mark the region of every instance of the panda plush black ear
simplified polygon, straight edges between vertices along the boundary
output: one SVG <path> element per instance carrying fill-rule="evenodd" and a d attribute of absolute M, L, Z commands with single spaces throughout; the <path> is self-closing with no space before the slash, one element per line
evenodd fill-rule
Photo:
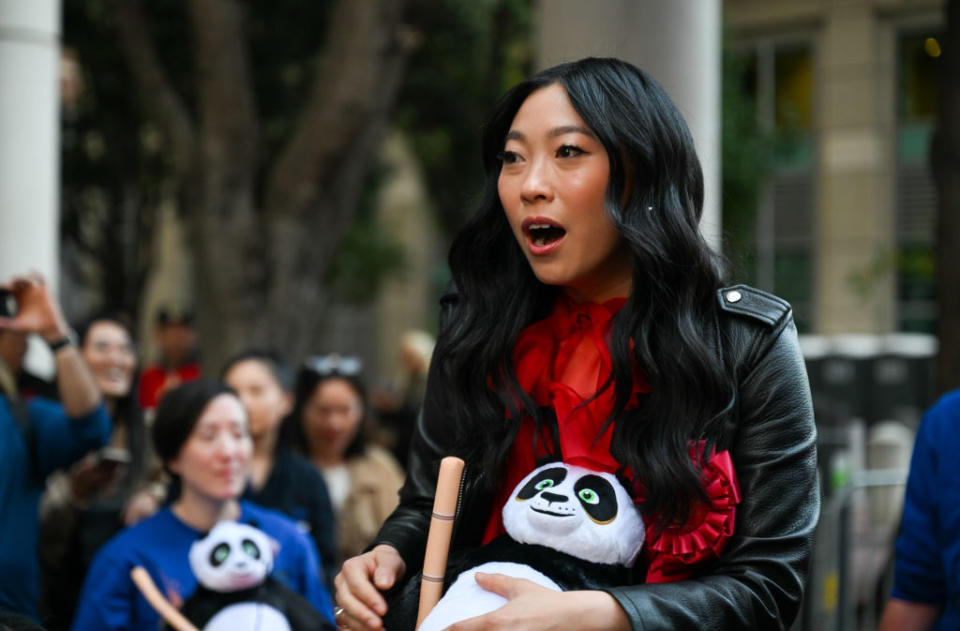
<path fill-rule="evenodd" d="M 558 463 L 562 462 L 562 457 L 555 455 L 550 455 L 544 456 L 536 460 L 535 464 L 535 468 L 540 468 L 544 466 L 549 464 Z"/>

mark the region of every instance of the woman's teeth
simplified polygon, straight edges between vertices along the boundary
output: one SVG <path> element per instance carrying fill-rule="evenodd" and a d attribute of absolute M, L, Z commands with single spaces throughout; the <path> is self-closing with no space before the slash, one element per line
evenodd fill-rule
<path fill-rule="evenodd" d="M 565 230 L 556 226 L 549 224 L 531 224 L 528 228 L 533 245 L 538 246 L 542 246 L 557 240 L 565 234 Z"/>

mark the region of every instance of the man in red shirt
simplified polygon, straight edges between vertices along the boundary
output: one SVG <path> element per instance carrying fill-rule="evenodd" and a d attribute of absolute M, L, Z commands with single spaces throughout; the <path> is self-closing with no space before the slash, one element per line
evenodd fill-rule
<path fill-rule="evenodd" d="M 186 311 L 177 313 L 167 309 L 161 309 L 157 316 L 155 333 L 159 354 L 159 361 L 145 367 L 140 378 L 139 393 L 140 405 L 145 409 L 155 409 L 159 400 L 166 391 L 182 383 L 200 377 L 202 372 L 196 347 L 196 334 L 193 324 L 193 314 Z"/>

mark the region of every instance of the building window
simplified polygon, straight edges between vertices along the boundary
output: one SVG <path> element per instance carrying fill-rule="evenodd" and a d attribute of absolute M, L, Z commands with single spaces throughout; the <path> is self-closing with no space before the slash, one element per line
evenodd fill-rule
<path fill-rule="evenodd" d="M 754 200 L 753 213 L 745 221 L 742 209 L 724 209 L 725 230 L 739 233 L 733 244 L 736 251 L 728 252 L 745 280 L 783 297 L 792 304 L 798 328 L 803 333 L 813 328 L 814 157 L 814 68 L 812 47 L 808 41 L 777 42 L 765 41 L 732 52 L 734 63 L 725 65 L 725 71 L 736 76 L 725 76 L 725 108 L 736 105 L 751 112 L 763 138 L 764 149 L 760 153 L 769 157 L 770 165 L 759 165 L 765 176 L 765 184 Z M 738 148 L 724 147 L 724 169 L 727 169 L 728 151 L 737 152 Z M 739 90 L 735 98 L 727 98 L 728 90 Z M 725 110 L 724 118 L 737 115 Z"/>
<path fill-rule="evenodd" d="M 897 50 L 897 144 L 896 167 L 897 327 L 900 331 L 936 333 L 936 285 L 934 275 L 934 249 L 936 218 L 936 191 L 929 165 L 929 147 L 937 116 L 937 88 L 938 58 L 940 54 L 939 32 L 935 30 L 901 32 Z"/>

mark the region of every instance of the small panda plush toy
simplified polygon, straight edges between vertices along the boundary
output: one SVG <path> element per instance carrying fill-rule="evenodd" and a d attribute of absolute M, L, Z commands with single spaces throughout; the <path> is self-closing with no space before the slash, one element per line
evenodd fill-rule
<path fill-rule="evenodd" d="M 645 528 L 641 515 L 625 488 L 614 475 L 554 461 L 535 469 L 518 484 L 502 509 L 503 523 L 507 533 L 484 546 L 459 553 L 451 557 L 445 578 L 449 587 L 437 605 L 424 620 L 419 631 L 439 631 L 458 621 L 493 611 L 507 602 L 505 598 L 477 586 L 474 576 L 477 572 L 502 574 L 527 579 L 553 590 L 595 589 L 625 584 L 628 572 L 644 544 Z M 402 595 L 393 604 L 384 621 L 390 631 L 412 630 L 415 623 L 416 592 L 421 580 L 417 577 L 407 584 Z"/>
<path fill-rule="evenodd" d="M 226 521 L 218 524 L 203 538 L 196 541 L 189 550 L 189 563 L 198 581 L 197 590 L 184 604 L 180 612 L 204 631 L 289 631 L 335 629 L 332 625 L 303 598 L 285 585 L 269 576 L 273 564 L 274 552 L 273 543 L 265 533 L 248 524 Z"/>

